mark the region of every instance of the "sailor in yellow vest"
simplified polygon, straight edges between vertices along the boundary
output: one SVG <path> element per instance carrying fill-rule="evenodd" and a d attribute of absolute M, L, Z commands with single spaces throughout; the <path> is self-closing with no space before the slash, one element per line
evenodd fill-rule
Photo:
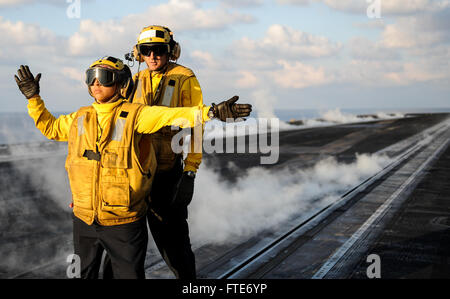
<path fill-rule="evenodd" d="M 192 129 L 190 149 L 182 163 L 183 154 L 177 154 L 172 151 L 171 145 L 172 139 L 178 132 L 170 127 L 165 127 L 152 135 L 152 143 L 155 151 L 157 162 L 157 167 L 154 186 L 151 191 L 152 204 L 148 214 L 149 227 L 158 249 L 165 261 L 178 279 L 196 279 L 195 257 L 191 248 L 187 218 L 188 206 L 193 197 L 195 176 L 202 159 L 202 138 L 203 130 L 200 123 L 200 128 Z M 180 57 L 180 45 L 174 40 L 172 32 L 166 27 L 154 25 L 143 28 L 140 33 L 132 54 L 138 62 L 146 62 L 147 68 L 134 75 L 136 90 L 132 99 L 132 103 L 140 103 L 151 106 L 182 107 L 191 107 L 203 105 L 202 92 L 198 81 L 192 70 L 174 62 Z"/>
<path fill-rule="evenodd" d="M 145 138 L 168 124 L 183 127 L 193 127 L 198 122 L 203 122 L 213 117 L 237 117 L 250 114 L 251 106 L 235 104 L 235 98 L 211 107 L 199 106 L 188 108 L 151 107 L 135 103 L 129 103 L 125 100 L 130 94 L 133 83 L 130 70 L 122 61 L 113 57 L 104 57 L 91 65 L 86 72 L 86 81 L 89 92 L 96 100 L 91 106 L 83 107 L 76 112 L 55 118 L 46 108 L 39 94 L 39 82 L 41 74 L 34 77 L 27 66 L 21 66 L 15 78 L 20 90 L 28 100 L 28 112 L 35 122 L 37 128 L 49 139 L 68 142 L 68 153 L 66 165 L 72 193 L 73 209 L 73 230 L 75 254 L 81 257 L 81 278 L 97 278 L 103 250 L 107 250 L 112 262 L 112 269 L 115 278 L 145 278 L 144 265 L 148 236 L 145 220 L 148 197 L 156 167 L 154 153 Z"/>

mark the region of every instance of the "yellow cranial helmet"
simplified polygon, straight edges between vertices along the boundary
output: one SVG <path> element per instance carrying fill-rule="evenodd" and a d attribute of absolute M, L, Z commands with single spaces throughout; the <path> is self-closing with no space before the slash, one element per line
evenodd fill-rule
<path fill-rule="evenodd" d="M 144 28 L 143 29 L 139 35 L 138 39 L 137 44 L 149 43 L 168 44 L 169 44 L 172 38 L 171 37 L 171 32 L 165 27 L 156 25 L 152 25 Z"/>
<path fill-rule="evenodd" d="M 109 66 L 118 71 L 122 71 L 123 70 L 125 66 L 122 60 L 116 58 L 111 56 L 106 56 L 99 59 L 97 60 L 90 65 L 89 68 L 92 68 L 96 66 L 103 65 Z"/>
<path fill-rule="evenodd" d="M 92 85 L 96 79 L 97 79 L 100 84 L 104 86 L 111 86 L 118 83 L 118 91 L 123 98 L 128 98 L 132 91 L 133 87 L 133 83 L 131 71 L 128 66 L 124 64 L 122 60 L 116 58 L 111 56 L 106 56 L 100 59 L 99 59 L 92 63 L 86 71 L 86 79 L 85 81 L 88 87 Z M 89 87 L 88 89 L 90 94 L 92 95 Z"/>
<path fill-rule="evenodd" d="M 143 28 L 138 37 L 137 43 L 133 50 L 133 55 L 137 61 L 143 62 L 142 54 L 146 54 L 141 52 L 140 45 L 147 46 L 152 46 L 163 45 L 167 47 L 167 53 L 169 53 L 169 59 L 173 60 L 177 60 L 179 58 L 181 50 L 179 45 L 173 38 L 173 32 L 169 28 L 162 26 L 156 25 L 152 25 L 147 27 Z"/>

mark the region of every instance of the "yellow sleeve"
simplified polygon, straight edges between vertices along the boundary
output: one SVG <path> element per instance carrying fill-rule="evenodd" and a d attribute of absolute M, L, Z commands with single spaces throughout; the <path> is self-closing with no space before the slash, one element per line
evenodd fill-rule
<path fill-rule="evenodd" d="M 66 115 L 62 115 L 56 118 L 46 109 L 44 101 L 38 96 L 28 100 L 28 104 L 27 106 L 29 115 L 34 121 L 37 128 L 41 131 L 43 135 L 50 139 L 58 141 L 68 141 L 69 130 L 73 120 L 76 116 L 76 112 Z"/>
<path fill-rule="evenodd" d="M 181 105 L 184 107 L 194 106 L 198 106 L 203 105 L 203 100 L 201 88 L 197 78 L 194 76 L 186 80 L 183 84 L 181 88 Z M 195 149 L 195 143 L 199 144 L 203 144 L 203 133 L 204 129 L 202 126 L 201 134 L 191 132 L 190 152 L 187 155 L 184 161 L 185 166 L 183 171 L 192 171 L 196 172 L 200 165 L 202 160 L 202 152 Z"/>
<path fill-rule="evenodd" d="M 201 124 L 209 120 L 208 113 L 210 106 L 184 107 L 171 108 L 162 106 L 151 106 L 145 105 L 140 112 L 137 117 L 135 128 L 137 133 L 146 134 L 150 134 L 155 132 L 165 126 L 177 126 L 183 128 L 193 127 Z"/>

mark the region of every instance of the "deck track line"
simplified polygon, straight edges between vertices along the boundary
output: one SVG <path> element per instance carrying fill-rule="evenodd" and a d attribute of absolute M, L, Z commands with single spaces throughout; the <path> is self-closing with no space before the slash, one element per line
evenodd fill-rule
<path fill-rule="evenodd" d="M 421 147 L 420 145 L 416 144 L 405 152 L 394 159 L 395 161 L 385 167 L 379 172 L 371 176 L 358 185 L 347 191 L 342 195 L 341 195 L 337 201 L 329 204 L 318 211 L 314 212 L 298 225 L 290 229 L 272 242 L 265 246 L 250 257 L 246 259 L 230 270 L 218 277 L 219 279 L 230 278 L 234 278 L 235 276 L 240 274 L 255 263 L 257 263 L 260 258 L 274 250 L 287 239 L 296 234 L 304 233 L 306 230 L 311 229 L 311 223 L 314 227 L 315 223 L 322 221 L 334 210 L 344 205 L 355 195 L 365 190 L 369 186 L 396 167 L 413 154 L 418 151 Z"/>
<path fill-rule="evenodd" d="M 270 243 L 242 262 L 225 273 L 219 276 L 218 279 L 231 278 L 239 277 L 239 275 L 244 272 L 255 263 L 258 263 L 261 258 L 282 246 L 287 239 L 295 235 L 301 235 L 316 225 L 331 214 L 335 210 L 346 204 L 351 198 L 357 194 L 364 191 L 368 187 L 385 175 L 419 150 L 421 146 L 416 144 L 404 153 L 398 156 L 395 161 L 388 165 L 379 172 L 373 175 L 355 187 L 347 191 L 336 201 L 313 213 L 298 225 L 292 228 Z"/>
<path fill-rule="evenodd" d="M 269 244 L 265 246 L 250 257 L 229 270 L 218 277 L 220 279 L 233 278 L 237 277 L 251 267 L 265 256 L 280 247 L 286 240 L 292 236 L 304 233 L 307 230 L 316 223 L 321 221 L 327 217 L 331 212 L 345 204 L 355 195 L 363 191 L 369 186 L 396 167 L 404 161 L 424 147 L 429 139 L 442 134 L 448 127 L 449 123 L 444 121 L 424 131 L 413 136 L 412 140 L 408 138 L 413 143 L 417 142 L 419 136 L 425 137 L 427 135 L 431 135 L 424 139 L 419 139 L 420 141 L 404 152 L 396 157 L 393 162 L 386 166 L 379 172 L 368 178 L 357 186 L 344 193 L 337 201 L 328 205 L 317 212 L 314 213 L 299 225 L 289 230 L 285 233 Z M 387 149 L 382 149 L 375 154 L 380 154 Z"/>
<path fill-rule="evenodd" d="M 384 215 L 387 210 L 391 205 L 391 204 L 422 172 L 430 163 L 437 156 L 448 146 L 449 140 L 447 140 L 437 148 L 434 152 L 400 187 L 400 188 L 395 191 L 371 216 L 334 254 L 334 255 L 325 262 L 322 266 L 312 277 L 314 279 L 319 279 L 324 278 L 327 274 L 337 263 L 353 245 L 371 226 L 377 219 Z"/>

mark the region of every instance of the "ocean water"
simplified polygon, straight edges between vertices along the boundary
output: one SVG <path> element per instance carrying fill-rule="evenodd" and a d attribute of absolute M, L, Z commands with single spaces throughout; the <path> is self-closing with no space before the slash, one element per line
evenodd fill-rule
<path fill-rule="evenodd" d="M 29 143 L 43 141 L 48 140 L 40 132 L 35 126 L 34 121 L 29 117 L 27 113 L 15 112 L 10 113 L 0 112 L 0 144 L 14 144 Z M 55 117 L 56 117 L 62 113 L 54 113 Z"/>
<path fill-rule="evenodd" d="M 393 113 L 400 117 L 407 113 L 423 113 L 427 112 L 431 113 L 450 112 L 450 108 L 431 108 L 391 109 L 382 109 L 378 108 L 368 109 L 335 109 L 282 109 L 275 110 L 275 114 L 283 123 L 293 119 L 298 120 L 313 120 L 317 118 L 324 118 L 337 123 L 342 123 L 355 121 L 356 115 L 366 114 L 377 114 L 382 118 L 388 114 Z M 10 113 L 0 112 L 0 144 L 17 144 L 37 142 L 48 140 L 36 129 L 33 121 L 26 112 L 14 112 Z M 61 113 L 54 113 L 55 117 L 65 112 Z"/>
<path fill-rule="evenodd" d="M 352 116 L 361 115 L 367 115 L 385 113 L 383 114 L 395 113 L 399 114 L 416 113 L 437 113 L 450 112 L 450 108 L 401 108 L 397 109 L 391 108 L 358 108 L 346 109 L 335 108 L 331 109 L 281 109 L 275 110 L 275 115 L 283 121 L 288 121 L 293 119 L 298 120 L 302 120 L 319 118 L 328 112 L 333 111 L 340 111 L 344 115 Z"/>

